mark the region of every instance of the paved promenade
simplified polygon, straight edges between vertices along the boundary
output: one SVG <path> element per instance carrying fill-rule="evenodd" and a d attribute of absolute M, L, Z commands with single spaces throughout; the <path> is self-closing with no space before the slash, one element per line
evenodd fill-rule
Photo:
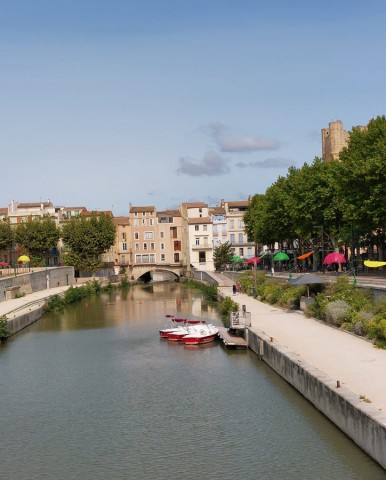
<path fill-rule="evenodd" d="M 348 389 L 360 398 L 362 396 L 369 400 L 374 408 L 384 414 L 386 425 L 386 386 L 385 382 L 386 362 L 386 350 L 377 349 L 370 342 L 351 334 L 329 326 L 312 318 L 307 318 L 302 312 L 289 312 L 260 302 L 245 294 L 232 295 L 232 287 L 224 286 L 218 289 L 241 305 L 245 305 L 247 311 L 251 313 L 251 329 L 257 333 L 262 332 L 273 339 L 274 343 L 286 347 L 288 351 L 298 355 L 301 361 L 315 367 L 329 376 L 334 382 L 339 381 L 342 386 Z"/>

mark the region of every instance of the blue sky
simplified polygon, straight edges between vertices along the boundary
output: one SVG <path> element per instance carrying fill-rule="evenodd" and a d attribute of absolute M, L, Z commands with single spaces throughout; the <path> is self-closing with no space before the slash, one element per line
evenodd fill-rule
<path fill-rule="evenodd" d="M 237 200 L 265 191 L 280 175 L 286 175 L 289 166 L 299 166 L 321 155 L 321 131 L 330 121 L 341 119 L 348 131 L 353 126 L 367 124 L 371 117 L 386 114 L 386 2 L 382 0 L 356 1 L 234 0 L 0 0 L 0 147 L 1 169 L 0 207 L 6 207 L 11 201 L 30 202 L 50 199 L 58 206 L 85 206 L 90 209 L 113 210 L 114 215 L 126 215 L 130 205 L 156 205 L 158 209 L 173 208 L 183 201 L 204 201 L 214 204 L 220 199 Z"/>

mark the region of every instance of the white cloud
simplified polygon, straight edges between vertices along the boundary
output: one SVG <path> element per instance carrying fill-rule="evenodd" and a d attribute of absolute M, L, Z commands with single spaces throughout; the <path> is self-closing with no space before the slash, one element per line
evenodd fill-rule
<path fill-rule="evenodd" d="M 248 136 L 236 137 L 231 134 L 228 127 L 218 122 L 200 128 L 200 130 L 211 138 L 217 146 L 220 151 L 225 152 L 231 152 L 244 153 L 256 151 L 275 150 L 280 147 L 280 141 L 269 139 L 258 136 Z"/>
<path fill-rule="evenodd" d="M 283 167 L 287 168 L 294 164 L 290 161 L 290 160 L 278 158 L 270 158 L 262 161 L 244 162 L 239 162 L 235 165 L 240 168 L 259 168 L 263 169 L 268 168 L 283 168 Z"/>
<path fill-rule="evenodd" d="M 179 166 L 177 170 L 177 174 L 182 174 L 192 176 L 218 176 L 226 174 L 230 171 L 227 160 L 222 157 L 218 153 L 213 151 L 209 151 L 205 156 L 201 162 L 197 162 L 197 161 L 191 158 L 187 157 L 183 157 L 179 159 Z"/>

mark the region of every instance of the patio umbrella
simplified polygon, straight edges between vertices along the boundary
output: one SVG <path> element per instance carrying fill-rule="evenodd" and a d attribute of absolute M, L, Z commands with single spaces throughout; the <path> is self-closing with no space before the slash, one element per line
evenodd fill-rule
<path fill-rule="evenodd" d="M 243 259 L 239 256 L 233 256 L 231 260 L 232 262 L 237 263 L 242 263 L 243 261 Z"/>
<path fill-rule="evenodd" d="M 313 254 L 316 251 L 313 251 L 309 252 L 297 257 L 298 260 L 302 260 L 305 259 Z"/>
<path fill-rule="evenodd" d="M 254 257 L 249 258 L 246 263 L 250 264 L 254 264 L 255 265 L 261 262 L 261 259 L 257 257 L 253 256 Z"/>
<path fill-rule="evenodd" d="M 307 285 L 307 295 L 309 298 L 309 285 L 312 284 L 317 284 L 328 283 L 328 280 L 323 278 L 318 275 L 314 274 L 305 274 L 303 275 L 289 280 L 288 283 L 292 285 Z"/>
<path fill-rule="evenodd" d="M 287 254 L 283 252 L 281 252 L 277 253 L 274 257 L 274 260 L 277 261 L 289 260 L 289 258 Z"/>
<path fill-rule="evenodd" d="M 380 261 L 374 261 L 366 260 L 365 262 L 364 260 L 364 265 L 371 268 L 375 268 L 379 267 L 384 266 L 386 265 L 386 262 Z M 1 266 L 1 262 L 0 264 Z"/>
<path fill-rule="evenodd" d="M 26 255 L 23 255 L 18 258 L 18 262 L 30 262 L 30 258 Z"/>
<path fill-rule="evenodd" d="M 345 263 L 347 262 L 346 259 L 343 254 L 341 254 L 337 252 L 333 252 L 329 254 L 324 258 L 323 264 L 341 263 Z"/>
<path fill-rule="evenodd" d="M 0 262 L 0 266 L 9 266 L 9 263 L 5 262 Z"/>

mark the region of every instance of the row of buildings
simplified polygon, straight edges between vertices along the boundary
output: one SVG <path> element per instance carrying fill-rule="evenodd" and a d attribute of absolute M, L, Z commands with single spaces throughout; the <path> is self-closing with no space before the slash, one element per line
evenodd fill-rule
<path fill-rule="evenodd" d="M 213 253 L 214 248 L 226 242 L 231 242 L 236 256 L 249 258 L 255 255 L 254 243 L 248 241 L 244 226 L 243 216 L 249 205 L 249 200 L 241 201 L 227 201 L 221 200 L 220 204 L 212 207 L 203 202 L 182 203 L 178 209 L 157 211 L 155 206 L 130 206 L 128 216 L 114 217 L 111 211 L 104 212 L 112 217 L 116 228 L 116 240 L 112 248 L 104 254 L 102 260 L 107 267 L 114 267 L 116 272 L 123 269 L 130 275 L 135 269 L 139 271 L 140 266 L 144 272 L 150 266 L 155 266 L 179 270 L 185 273 L 192 270 L 214 271 Z M 23 203 L 13 202 L 6 208 L 0 208 L 0 219 L 7 220 L 12 224 L 24 223 L 28 218 L 42 217 L 49 215 L 59 226 L 69 218 L 92 213 L 84 207 L 57 207 L 51 201 L 35 203 Z M 60 244 L 57 248 L 48 253 L 47 262 L 50 266 L 60 265 L 62 256 L 66 250 L 66 245 Z M 1 252 L 2 261 L 14 264 L 19 252 L 14 251 L 12 256 L 12 252 Z"/>

